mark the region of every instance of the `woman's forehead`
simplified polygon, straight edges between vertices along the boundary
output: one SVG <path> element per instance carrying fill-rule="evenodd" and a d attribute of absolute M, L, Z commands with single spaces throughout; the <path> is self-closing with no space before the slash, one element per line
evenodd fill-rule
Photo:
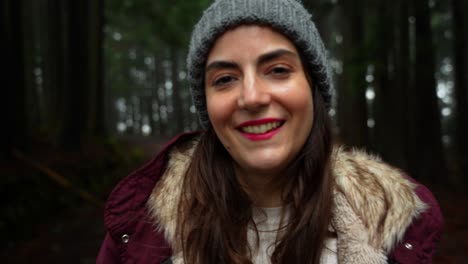
<path fill-rule="evenodd" d="M 257 25 L 242 25 L 235 28 L 228 30 L 217 39 L 214 44 L 208 55 L 207 64 L 214 60 L 231 60 L 235 58 L 250 58 L 259 57 L 263 54 L 271 53 L 277 50 L 284 50 L 289 52 L 298 56 L 297 50 L 292 42 L 285 36 L 275 31 L 269 27 Z"/>

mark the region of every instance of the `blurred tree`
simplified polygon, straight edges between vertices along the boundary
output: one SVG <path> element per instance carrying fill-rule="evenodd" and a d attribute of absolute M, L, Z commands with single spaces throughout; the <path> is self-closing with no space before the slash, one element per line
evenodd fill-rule
<path fill-rule="evenodd" d="M 43 84 L 42 71 L 36 68 L 37 62 L 40 58 L 37 56 L 38 50 L 38 44 L 36 40 L 38 37 L 40 22 L 39 24 L 40 16 L 33 10 L 39 10 L 39 1 L 27 0 L 22 0 L 23 4 L 22 10 L 23 16 L 22 26 L 23 38 L 23 47 L 22 47 L 24 67 L 24 77 L 26 110 L 27 108 L 26 115 L 27 138 L 33 138 L 42 131 L 44 122 L 43 118 L 44 104 L 40 93 Z M 36 109 L 36 111 L 32 111 L 32 109 Z"/>
<path fill-rule="evenodd" d="M 337 93 L 338 99 L 337 105 L 338 117 L 337 121 L 340 129 L 340 138 L 346 144 L 352 146 L 364 147 L 369 146 L 369 136 L 367 124 L 367 104 L 365 95 L 367 86 L 365 79 L 368 61 L 367 60 L 365 49 L 365 29 L 364 25 L 366 0 L 350 1 L 343 0 L 338 3 L 339 11 L 341 15 L 341 24 L 343 35 L 343 82 Z"/>
<path fill-rule="evenodd" d="M 96 1 L 95 0 L 90 2 L 89 19 L 90 19 L 89 28 L 89 47 L 88 45 L 90 59 L 89 64 L 89 85 L 91 93 L 91 99 L 92 105 L 91 109 L 90 122 L 91 134 L 100 138 L 104 138 L 108 135 L 105 115 L 106 95 L 103 79 L 103 44 L 104 12 L 104 4 L 103 0 Z"/>
<path fill-rule="evenodd" d="M 2 62 L 4 71 L 1 81 L 4 86 L 4 90 L 2 106 L 2 112 L 5 118 L 2 120 L 3 124 L 0 134 L 0 158 L 9 158 L 13 148 L 25 149 L 28 144 L 27 130 L 26 99 L 24 63 L 23 47 L 24 43 L 23 34 L 23 1 L 13 0 L 6 0 L 0 3 L 1 25 L 2 46 L 6 58 Z"/>
<path fill-rule="evenodd" d="M 155 100 L 157 104 L 156 112 L 158 116 L 159 130 L 159 134 L 165 136 L 167 131 L 166 124 L 163 119 L 164 114 L 162 110 L 162 106 L 168 104 L 165 102 L 166 94 L 164 84 L 164 75 L 163 68 L 158 64 L 154 69 L 153 74 L 154 72 L 154 81 L 153 86 L 155 89 Z M 160 63 L 161 59 L 161 55 L 154 55 L 154 62 L 156 63 Z M 157 132 L 156 127 L 153 127 L 154 134 Z"/>
<path fill-rule="evenodd" d="M 376 45 L 375 64 L 375 99 L 374 106 L 375 116 L 374 141 L 375 149 L 381 154 L 384 159 L 392 164 L 401 168 L 407 168 L 406 160 L 407 158 L 406 143 L 408 127 L 407 113 L 408 109 L 407 100 L 409 62 L 408 57 L 409 53 L 408 10 L 408 4 L 406 0 L 399 0 L 395 2 L 383 1 L 379 1 L 376 7 L 377 23 L 375 27 L 373 27 Z"/>
<path fill-rule="evenodd" d="M 65 72 L 66 84 L 63 88 L 65 89 L 65 103 L 62 135 L 61 136 L 61 145 L 66 149 L 76 150 L 81 148 L 84 138 L 90 134 L 90 125 L 88 120 L 92 120 L 92 128 L 104 132 L 99 126 L 98 122 L 102 122 L 102 116 L 94 118 L 96 114 L 102 115 L 101 108 L 94 106 L 105 103 L 93 99 L 103 99 L 102 94 L 101 77 L 99 73 L 100 63 L 100 54 L 101 44 L 99 35 L 102 27 L 102 22 L 99 18 L 100 14 L 100 1 L 90 0 L 84 1 L 70 1 L 66 2 L 64 11 L 67 19 L 65 30 Z M 97 91 L 97 96 L 92 95 Z"/>
<path fill-rule="evenodd" d="M 179 54 L 175 48 L 170 48 L 170 53 L 171 75 L 170 73 L 173 95 L 173 99 L 174 117 L 175 127 L 176 131 L 184 131 L 184 114 L 185 116 L 183 105 L 182 93 L 181 88 L 181 84 L 179 81 L 179 73 L 180 69 L 179 64 Z"/>
<path fill-rule="evenodd" d="M 66 80 L 63 88 L 65 93 L 64 100 L 65 104 L 64 111 L 63 127 L 60 144 L 66 149 L 71 150 L 75 150 L 80 149 L 82 143 L 86 132 L 86 125 L 89 108 L 89 101 L 90 91 L 88 82 L 89 78 L 87 74 L 88 72 L 89 55 L 87 51 L 89 19 L 89 1 L 65 1 L 65 15 L 67 19 L 65 29 L 66 38 L 65 39 L 65 61 L 64 65 L 65 73 L 64 75 Z"/>
<path fill-rule="evenodd" d="M 409 148 L 410 154 L 409 166 L 412 173 L 416 178 L 438 181 L 447 173 L 442 143 L 440 111 L 438 105 L 436 94 L 435 65 L 434 47 L 433 47 L 431 23 L 431 13 L 428 0 L 413 0 L 413 9 L 415 20 L 415 54 L 413 67 L 415 76 L 414 81 L 409 92 L 410 120 Z"/>
<path fill-rule="evenodd" d="M 467 48 L 468 42 L 468 20 L 464 12 L 468 10 L 468 2 L 460 0 L 451 0 L 452 5 L 454 41 L 454 77 L 455 107 L 456 108 L 455 115 L 456 121 L 455 142 L 458 152 L 458 164 L 460 168 L 460 173 L 463 177 L 458 181 L 468 182 L 465 177 L 468 175 L 468 113 L 465 109 L 468 109 L 468 76 L 467 72 L 468 56 Z"/>
<path fill-rule="evenodd" d="M 394 30 L 396 30 L 394 41 L 396 46 L 395 57 L 395 64 L 394 68 L 395 74 L 394 88 L 398 91 L 394 102 L 390 111 L 395 111 L 395 116 L 398 118 L 394 121 L 397 122 L 394 141 L 396 145 L 396 151 L 393 151 L 391 160 L 396 165 L 406 170 L 409 168 L 408 162 L 409 156 L 408 146 L 409 124 L 408 114 L 409 110 L 408 92 L 410 88 L 410 46 L 409 1 L 405 0 L 399 0 L 397 3 L 397 13 Z M 389 144 L 388 148 L 393 148 Z"/>
<path fill-rule="evenodd" d="M 143 133 L 143 125 L 151 127 L 151 134 L 168 135 L 182 131 L 192 126 L 194 119 L 193 115 L 190 111 L 191 102 L 187 99 L 190 96 L 185 78 L 183 58 L 186 54 L 186 50 L 193 25 L 203 9 L 209 4 L 210 0 L 186 1 L 157 1 L 142 0 L 138 1 L 108 1 L 108 7 L 105 12 L 109 23 L 106 27 L 106 75 L 110 78 L 105 80 L 110 92 L 114 94 L 114 98 L 129 98 L 136 95 L 143 107 L 133 108 L 133 113 L 125 120 L 118 121 L 125 124 L 122 128 L 133 133 Z M 133 120 L 136 118 L 144 118 L 141 120 Z M 129 107 L 124 111 L 130 111 Z"/>
<path fill-rule="evenodd" d="M 36 41 L 39 48 L 36 55 L 40 60 L 36 63 L 35 67 L 40 70 L 43 81 L 43 93 L 38 96 L 44 103 L 40 110 L 43 121 L 39 129 L 46 132 L 53 140 L 55 145 L 59 145 L 60 132 L 63 126 L 65 101 L 64 99 L 66 88 L 68 85 L 67 81 L 68 75 L 66 71 L 67 67 L 67 61 L 65 40 L 67 35 L 66 27 L 68 24 L 66 20 L 67 15 L 64 11 L 66 7 L 66 1 L 56 0 L 50 0 L 46 1 L 35 1 L 39 6 L 37 10 L 42 19 L 39 19 L 39 28 L 36 30 L 39 34 Z"/>

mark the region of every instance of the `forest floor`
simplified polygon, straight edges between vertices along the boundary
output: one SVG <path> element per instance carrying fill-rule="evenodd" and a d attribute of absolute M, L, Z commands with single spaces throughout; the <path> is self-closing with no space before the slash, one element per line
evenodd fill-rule
<path fill-rule="evenodd" d="M 10 208 L 6 205 L 11 197 L 7 198 L 7 202 L 3 202 L 3 208 L 8 212 L 13 210 L 16 215 L 20 215 L 20 223 L 9 222 L 0 219 L 0 227 L 4 237 L 3 244 L 0 248 L 0 257 L 2 263 L 20 264 L 31 263 L 40 264 L 45 263 L 49 264 L 58 263 L 83 264 L 94 263 L 105 232 L 102 207 L 84 201 L 75 194 L 65 190 L 57 184 L 37 173 L 34 177 L 42 177 L 34 183 L 36 189 L 46 189 L 53 197 L 51 201 L 41 197 L 48 193 L 33 194 L 41 204 L 27 207 L 32 209 Z M 463 264 L 468 263 L 468 211 L 465 202 L 468 201 L 468 192 L 456 192 L 430 185 L 429 187 L 437 198 L 443 211 L 445 222 L 443 237 L 433 263 L 448 264 Z M 160 146 L 160 142 L 130 138 L 120 144 L 122 153 L 131 153 L 136 157 L 124 162 L 118 161 L 110 162 L 115 164 L 95 170 L 92 164 L 85 169 L 71 177 L 72 180 L 83 175 L 88 175 L 87 183 L 81 186 L 92 186 L 91 193 L 104 202 L 111 189 L 120 179 L 139 166 L 151 157 Z M 76 171 L 77 164 L 92 163 L 89 157 L 81 158 L 74 155 L 68 156 L 62 153 L 45 155 L 37 152 L 34 157 L 65 175 L 70 170 Z M 16 163 L 0 167 L 0 174 L 18 172 L 22 176 L 31 174 L 31 169 L 25 168 L 24 164 Z M 89 177 L 97 177 L 101 172 L 110 175 L 96 186 L 89 183 Z M 17 194 L 30 199 L 30 191 L 23 195 L 24 191 L 12 188 L 7 195 L 12 196 Z M 11 202 L 13 206 L 20 207 L 22 203 Z M 25 210 L 34 211 L 30 214 L 24 213 L 17 213 Z M 75 163 L 71 164 L 66 160 L 75 159 Z M 90 176 L 90 171 L 98 172 Z M 51 207 L 49 203 L 58 203 Z M 44 186 L 43 181 L 50 182 Z M 92 160 L 98 158 L 94 156 Z M 61 202 L 52 202 L 56 200 Z"/>

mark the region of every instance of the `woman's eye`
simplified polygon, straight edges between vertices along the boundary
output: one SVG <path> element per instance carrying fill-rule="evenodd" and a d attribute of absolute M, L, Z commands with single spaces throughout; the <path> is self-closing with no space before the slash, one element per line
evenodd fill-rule
<path fill-rule="evenodd" d="M 216 86 L 222 86 L 227 84 L 233 81 L 234 78 L 231 76 L 222 76 L 214 80 L 213 85 Z"/>
<path fill-rule="evenodd" d="M 285 67 L 277 67 L 273 68 L 270 72 L 271 74 L 280 76 L 284 76 L 290 73 L 291 71 L 291 70 Z"/>

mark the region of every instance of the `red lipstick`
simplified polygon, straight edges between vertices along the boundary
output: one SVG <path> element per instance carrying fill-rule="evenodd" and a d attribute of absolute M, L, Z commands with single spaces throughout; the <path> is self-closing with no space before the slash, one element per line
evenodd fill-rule
<path fill-rule="evenodd" d="M 284 122 L 284 120 L 275 118 L 265 118 L 263 119 L 253 120 L 245 122 L 239 125 L 237 128 L 244 137 L 250 140 L 255 141 L 266 140 L 271 138 L 280 131 L 281 128 Z M 243 127 L 260 125 L 269 123 L 273 123 L 271 122 L 281 122 L 280 126 L 277 127 L 264 133 L 259 134 L 255 133 L 249 133 L 242 130 Z"/>

